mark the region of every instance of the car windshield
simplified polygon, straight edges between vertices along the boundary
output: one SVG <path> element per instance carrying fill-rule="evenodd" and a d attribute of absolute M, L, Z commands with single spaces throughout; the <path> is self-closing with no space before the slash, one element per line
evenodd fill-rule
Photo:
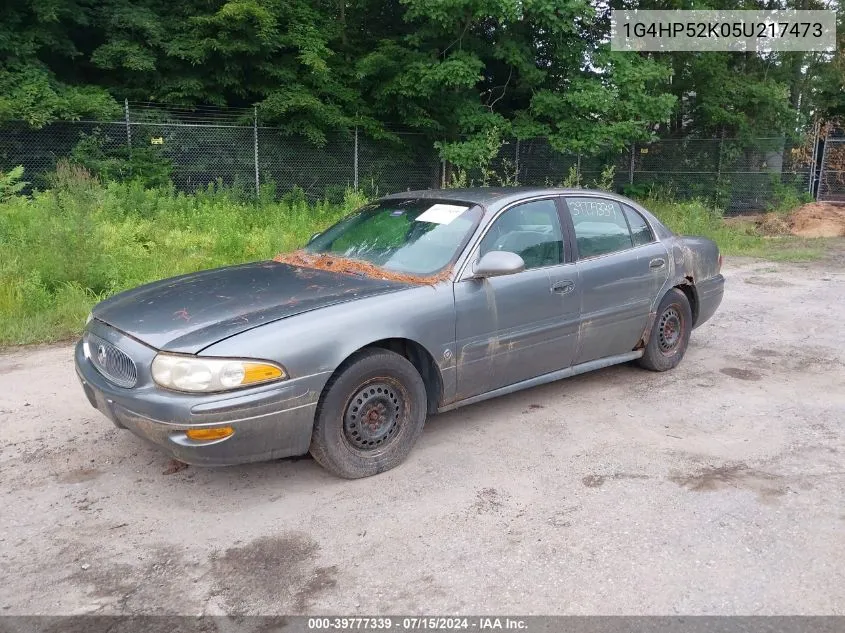
<path fill-rule="evenodd" d="M 423 199 L 393 199 L 379 201 L 365 206 L 312 239 L 305 248 L 305 252 L 337 255 L 369 262 L 387 270 L 419 275 L 429 275 L 440 271 L 453 262 L 470 238 L 482 215 L 482 208 L 476 205 L 449 200 Z"/>

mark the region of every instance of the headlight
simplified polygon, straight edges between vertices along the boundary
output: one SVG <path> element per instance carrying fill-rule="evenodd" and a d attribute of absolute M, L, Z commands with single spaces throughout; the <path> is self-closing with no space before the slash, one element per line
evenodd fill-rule
<path fill-rule="evenodd" d="M 90 323 L 93 318 L 93 313 L 91 312 L 90 311 L 86 319 L 85 324 L 86 326 Z"/>
<path fill-rule="evenodd" d="M 164 388 L 188 392 L 216 392 L 269 382 L 286 378 L 286 374 L 280 366 L 266 361 L 222 358 L 208 358 L 159 353 L 152 362 L 152 375 L 155 382 Z"/>

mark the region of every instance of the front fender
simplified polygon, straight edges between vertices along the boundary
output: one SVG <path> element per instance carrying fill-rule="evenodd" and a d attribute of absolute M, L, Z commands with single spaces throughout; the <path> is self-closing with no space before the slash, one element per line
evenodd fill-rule
<path fill-rule="evenodd" d="M 379 296 L 365 298 L 323 308 L 270 323 L 236 335 L 205 348 L 200 354 L 204 356 L 230 356 L 268 359 L 281 364 L 291 377 L 321 375 L 320 388 L 344 361 L 361 348 L 384 339 L 399 338 L 414 341 L 428 351 L 440 371 L 445 398 L 455 390 L 455 310 L 452 283 L 448 281 L 434 286 L 422 285 Z"/>

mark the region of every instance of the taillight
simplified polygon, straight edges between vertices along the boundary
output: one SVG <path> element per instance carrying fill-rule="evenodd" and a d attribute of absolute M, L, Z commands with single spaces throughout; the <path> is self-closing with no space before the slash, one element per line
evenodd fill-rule
<path fill-rule="evenodd" d="M 723 262 L 723 256 L 720 254 L 718 258 L 718 272 L 721 272 L 721 270 Z"/>

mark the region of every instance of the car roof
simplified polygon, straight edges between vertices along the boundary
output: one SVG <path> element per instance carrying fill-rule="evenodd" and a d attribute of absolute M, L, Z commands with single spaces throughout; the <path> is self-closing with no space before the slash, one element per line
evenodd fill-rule
<path fill-rule="evenodd" d="M 420 198 L 429 198 L 473 203 L 487 206 L 494 203 L 501 204 L 506 204 L 523 198 L 544 195 L 582 195 L 587 194 L 600 195 L 621 201 L 630 202 L 628 199 L 613 193 L 599 190 L 585 189 L 549 188 L 525 187 L 476 187 L 474 188 L 435 189 L 404 191 L 384 196 L 385 199 Z"/>
<path fill-rule="evenodd" d="M 485 207 L 488 211 L 488 215 L 496 212 L 503 207 L 526 198 L 549 195 L 582 195 L 599 196 L 624 203 L 638 210 L 646 216 L 661 238 L 669 237 L 674 234 L 657 217 L 635 201 L 621 195 L 603 190 L 579 188 L 497 187 L 475 187 L 467 188 L 414 190 L 394 193 L 383 197 L 383 200 L 417 198 L 426 198 L 475 204 Z"/>

